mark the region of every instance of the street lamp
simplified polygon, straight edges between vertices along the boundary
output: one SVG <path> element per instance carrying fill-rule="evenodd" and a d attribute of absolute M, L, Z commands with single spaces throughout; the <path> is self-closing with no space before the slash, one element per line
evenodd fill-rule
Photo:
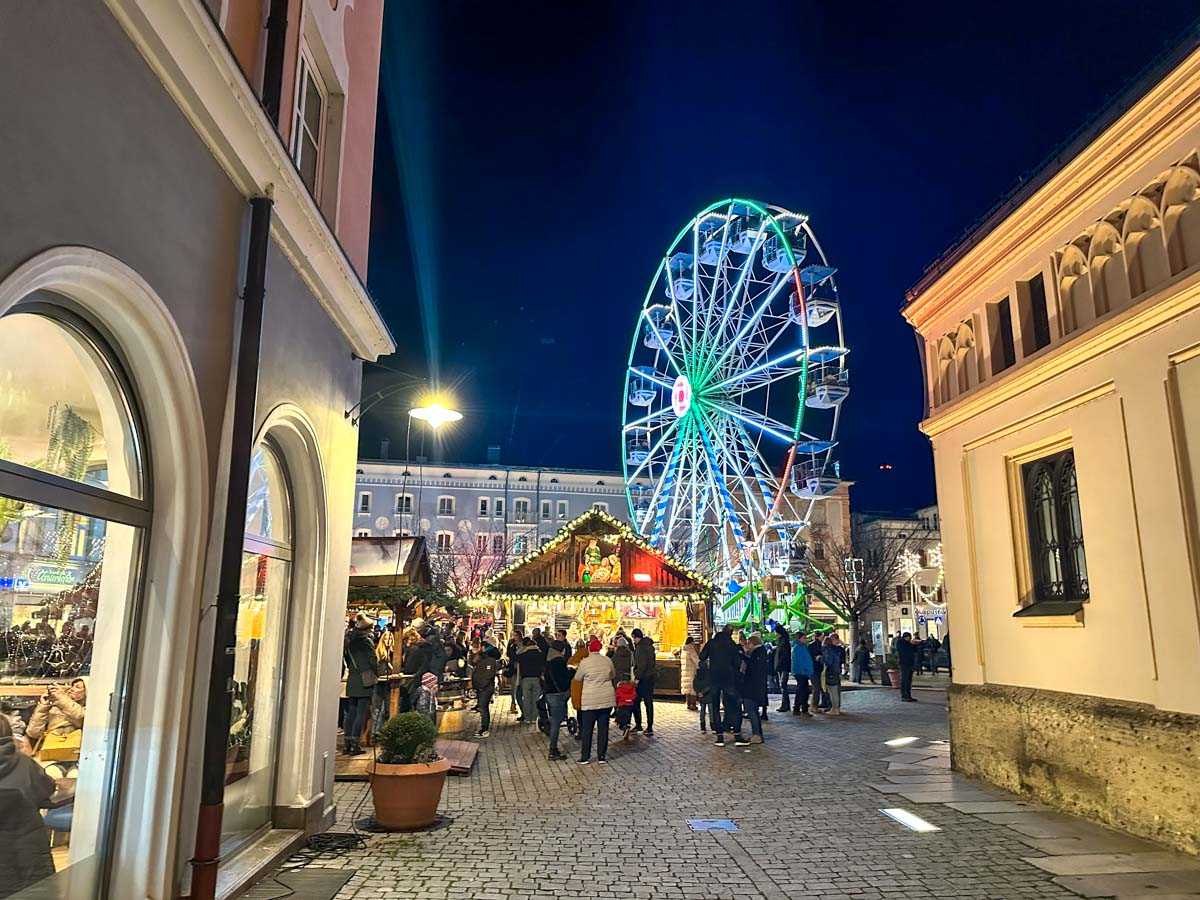
<path fill-rule="evenodd" d="M 461 420 L 463 417 L 462 413 L 435 401 L 426 405 L 415 407 L 409 410 L 409 417 L 427 422 L 433 428 L 435 432 L 444 425 Z"/>
<path fill-rule="evenodd" d="M 439 395 L 430 395 L 421 399 L 416 406 L 409 409 L 406 433 L 405 458 L 405 468 L 401 491 L 406 495 L 411 455 L 411 427 L 414 419 L 424 422 L 430 427 L 436 436 L 442 427 L 462 419 L 464 415 L 455 408 L 451 398 Z M 419 464 L 421 482 L 418 489 L 418 494 L 414 516 L 417 534 L 422 531 L 421 520 L 421 501 L 423 493 L 423 459 Z"/>

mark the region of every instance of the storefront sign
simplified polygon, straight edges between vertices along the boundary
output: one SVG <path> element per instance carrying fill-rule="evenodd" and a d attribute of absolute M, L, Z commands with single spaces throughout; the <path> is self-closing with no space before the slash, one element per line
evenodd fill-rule
<path fill-rule="evenodd" d="M 31 566 L 28 571 L 28 578 L 27 583 L 38 584 L 63 585 L 71 586 L 77 584 L 77 579 L 73 571 L 55 566 L 41 564 Z"/>
<path fill-rule="evenodd" d="M 0 576 L 0 591 L 24 591 L 30 589 L 30 582 L 28 578 L 20 576 Z"/>
<path fill-rule="evenodd" d="M 885 641 L 884 622 L 876 620 L 871 622 L 872 630 L 872 635 L 873 653 L 877 656 L 885 656 Z"/>

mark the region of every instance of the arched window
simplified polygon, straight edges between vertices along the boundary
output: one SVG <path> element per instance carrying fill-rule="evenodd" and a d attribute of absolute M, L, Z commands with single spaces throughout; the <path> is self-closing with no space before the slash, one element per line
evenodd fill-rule
<path fill-rule="evenodd" d="M 82 895 L 95 886 L 88 872 L 102 872 L 114 810 L 114 784 L 123 763 L 120 737 L 128 714 L 141 566 L 151 511 L 143 433 L 130 384 L 115 347 L 60 296 L 36 293 L 0 318 L 0 700 L 11 706 L 20 748 L 36 752 L 38 760 L 52 777 L 71 778 L 75 797 L 54 855 L 44 846 L 44 872 L 79 867 L 70 877 Z M 40 874 L 21 884 L 0 883 L 0 888 L 32 887 Z M 30 806 L 24 815 L 36 819 L 40 812 Z"/>
<path fill-rule="evenodd" d="M 1026 519 L 1033 583 L 1033 602 L 1087 600 L 1090 595 L 1073 449 L 1025 464 L 1021 470 L 1026 503 Z"/>
<path fill-rule="evenodd" d="M 293 550 L 293 518 L 291 492 L 281 453 L 269 439 L 257 446 L 251 459 L 233 677 L 233 705 L 226 760 L 226 787 L 222 834 L 222 855 L 231 851 L 271 821 L 273 806 L 279 720 L 282 707 L 282 691 Z"/>

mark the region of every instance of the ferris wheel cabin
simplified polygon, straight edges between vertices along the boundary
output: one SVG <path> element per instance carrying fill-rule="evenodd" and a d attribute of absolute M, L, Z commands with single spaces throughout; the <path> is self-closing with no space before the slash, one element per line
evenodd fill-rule
<path fill-rule="evenodd" d="M 675 336 L 675 331 L 671 318 L 671 311 L 669 307 L 662 305 L 653 305 L 646 309 L 644 314 L 646 319 L 643 337 L 643 345 L 648 349 L 665 351 L 669 349 Z"/>
<path fill-rule="evenodd" d="M 728 251 L 728 247 L 720 235 L 726 222 L 725 216 L 710 216 L 698 223 L 697 228 L 698 242 L 702 248 L 698 258 L 700 263 L 706 265 L 717 265 Z"/>
<path fill-rule="evenodd" d="M 693 276 L 693 256 L 689 253 L 680 252 L 671 257 L 668 263 L 668 271 L 669 275 L 665 292 L 668 298 L 677 301 L 685 301 L 691 298 L 694 291 L 695 282 Z"/>
<path fill-rule="evenodd" d="M 806 499 L 824 498 L 835 493 L 841 481 L 834 472 L 829 472 L 827 464 L 823 461 L 813 458 L 796 463 L 791 469 L 791 490 L 795 496 Z"/>
<path fill-rule="evenodd" d="M 805 403 L 808 407 L 816 409 L 831 409 L 840 405 L 849 394 L 849 370 L 831 365 L 814 367 L 810 373 Z"/>
<path fill-rule="evenodd" d="M 648 429 L 642 428 L 631 428 L 628 434 L 627 441 L 627 462 L 632 465 L 641 465 L 650 455 L 650 438 Z"/>
<path fill-rule="evenodd" d="M 795 291 L 791 295 L 791 313 L 793 320 L 799 322 L 803 313 L 809 328 L 817 328 L 827 323 L 838 310 L 838 301 L 834 292 L 832 277 L 837 269 L 828 266 L 815 264 L 804 267 L 799 274 L 805 299 L 802 305 Z"/>
<path fill-rule="evenodd" d="M 633 376 L 630 380 L 629 387 L 628 401 L 632 406 L 647 407 L 653 403 L 659 389 L 655 379 L 656 373 L 651 366 L 638 366 L 633 369 Z"/>

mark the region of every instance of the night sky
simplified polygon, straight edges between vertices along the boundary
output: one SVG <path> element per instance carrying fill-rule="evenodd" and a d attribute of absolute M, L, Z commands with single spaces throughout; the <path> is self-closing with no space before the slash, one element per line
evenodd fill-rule
<path fill-rule="evenodd" d="M 743 195 L 806 213 L 838 275 L 853 376 L 837 453 L 859 509 L 905 509 L 935 500 L 928 442 L 915 428 L 923 410 L 916 340 L 899 313 L 904 293 L 937 256 L 1180 36 L 1196 14 L 1193 2 L 941 4 L 663 3 L 438 3 L 421 10 L 407 0 L 387 5 L 368 284 L 395 336 L 400 350 L 382 363 L 407 374 L 429 376 L 420 296 L 436 305 L 439 380 L 453 387 L 465 414 L 443 450 L 447 461 L 482 462 L 488 444 L 500 444 L 503 463 L 619 470 L 623 370 L 646 287 L 668 243 L 699 209 L 720 198 Z M 381 438 L 390 437 L 392 457 L 404 455 L 407 402 L 415 388 L 377 406 L 364 422 L 361 454 L 377 458 Z M 364 395 L 401 377 L 368 365 Z M 428 266 L 414 273 L 411 232 Z M 393 133 L 405 135 L 407 183 Z"/>

